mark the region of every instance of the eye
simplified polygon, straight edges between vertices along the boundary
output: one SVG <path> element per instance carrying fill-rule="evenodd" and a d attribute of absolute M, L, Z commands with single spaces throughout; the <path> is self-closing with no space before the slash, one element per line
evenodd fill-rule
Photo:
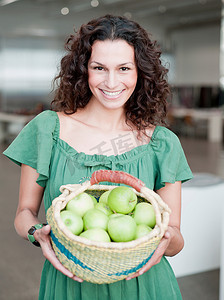
<path fill-rule="evenodd" d="M 127 67 L 126 67 L 121 67 L 120 70 L 123 71 L 127 71 L 131 69 Z"/>
<path fill-rule="evenodd" d="M 92 69 L 97 70 L 99 70 L 100 71 L 104 69 L 102 66 L 96 66 Z"/>

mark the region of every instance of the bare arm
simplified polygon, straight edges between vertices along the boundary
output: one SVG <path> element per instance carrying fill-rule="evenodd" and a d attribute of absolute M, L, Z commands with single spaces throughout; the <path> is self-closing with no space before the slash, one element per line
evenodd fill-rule
<path fill-rule="evenodd" d="M 167 232 L 169 233 L 170 237 L 170 241 L 168 246 L 164 254 L 165 255 L 169 256 L 173 256 L 180 252 L 182 249 L 184 245 L 184 241 L 182 236 L 180 232 L 181 212 L 181 182 L 175 182 L 174 184 L 168 183 L 165 184 L 167 185 L 156 192 L 161 196 L 161 197 L 168 205 L 171 209 L 172 212 L 170 216 L 169 225 Z"/>
<path fill-rule="evenodd" d="M 17 233 L 23 238 L 27 239 L 27 233 L 30 227 L 38 223 L 39 223 L 38 216 L 39 211 L 42 199 L 44 189 L 36 183 L 37 177 L 38 179 L 38 174 L 35 170 L 30 167 L 26 165 L 22 165 L 21 170 L 20 188 L 19 197 L 19 202 L 14 223 Z"/>
<path fill-rule="evenodd" d="M 169 225 L 167 230 L 165 234 L 153 255 L 147 264 L 139 271 L 131 276 L 128 277 L 127 280 L 131 279 L 140 275 L 141 275 L 147 271 L 154 265 L 159 263 L 163 255 L 173 256 L 180 252 L 184 245 L 184 241 L 182 236 L 180 232 L 181 206 L 181 182 L 175 182 L 174 184 L 168 183 L 164 187 L 157 191 L 157 192 L 168 205 L 171 208 L 172 212 L 170 216 Z"/>
<path fill-rule="evenodd" d="M 30 227 L 41 222 L 38 219 L 38 215 L 43 195 L 44 189 L 36 183 L 36 181 L 39 175 L 34 169 L 26 165 L 22 165 L 21 170 L 20 192 L 19 195 L 19 202 L 14 223 L 17 233 L 23 238 L 27 239 L 27 234 Z M 45 258 L 49 260 L 54 267 L 65 275 L 77 281 L 82 282 L 83 280 L 75 276 L 60 263 L 57 258 L 52 248 L 49 234 L 51 229 L 49 225 L 35 231 L 34 236 L 36 240 L 40 243 L 43 254 Z"/>

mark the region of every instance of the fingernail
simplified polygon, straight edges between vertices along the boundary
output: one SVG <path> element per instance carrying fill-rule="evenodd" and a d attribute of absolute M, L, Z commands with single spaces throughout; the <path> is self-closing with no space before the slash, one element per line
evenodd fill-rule
<path fill-rule="evenodd" d="M 143 271 L 139 271 L 139 275 L 142 275 L 144 272 Z"/>
<path fill-rule="evenodd" d="M 128 277 L 127 276 L 126 280 L 130 280 L 132 278 Z"/>

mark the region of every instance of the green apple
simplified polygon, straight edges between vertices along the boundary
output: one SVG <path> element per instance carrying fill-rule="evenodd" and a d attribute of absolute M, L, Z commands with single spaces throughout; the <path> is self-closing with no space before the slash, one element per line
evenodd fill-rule
<path fill-rule="evenodd" d="M 94 205 L 98 203 L 97 200 L 93 195 L 89 194 L 88 195 L 92 198 L 93 202 Z"/>
<path fill-rule="evenodd" d="M 91 196 L 84 192 L 82 193 L 81 193 L 69 201 L 66 206 L 66 210 L 69 210 L 78 214 L 82 217 L 83 217 L 86 212 L 90 209 L 94 208 L 94 203 L 91 197 Z"/>
<path fill-rule="evenodd" d="M 125 214 L 116 213 L 114 213 L 110 215 L 109 218 L 110 219 L 114 218 L 118 216 L 123 216 Z"/>
<path fill-rule="evenodd" d="M 155 212 L 153 207 L 150 203 L 142 202 L 137 204 L 133 213 L 133 217 L 137 225 L 140 224 L 144 224 L 149 226 L 153 229 L 156 224 L 156 219 Z"/>
<path fill-rule="evenodd" d="M 136 233 L 135 238 L 136 239 L 137 239 L 147 234 L 151 231 L 152 231 L 152 228 L 144 224 L 141 224 L 137 225 Z"/>
<path fill-rule="evenodd" d="M 134 220 L 131 216 L 127 215 L 119 215 L 109 219 L 108 226 L 108 231 L 109 235 L 114 242 L 127 242 L 133 240 L 134 240 L 137 226 Z"/>
<path fill-rule="evenodd" d="M 94 229 L 89 229 L 85 231 L 83 231 L 80 235 L 80 237 L 83 237 L 90 240 L 100 242 L 109 242 L 111 241 L 109 236 L 107 232 L 104 230 L 100 228 L 92 228 Z"/>
<path fill-rule="evenodd" d="M 137 197 L 133 190 L 131 188 L 124 186 L 119 186 L 121 187 L 117 187 L 112 190 L 111 191 L 108 196 L 108 204 L 111 210 L 114 212 L 126 214 L 130 213 L 135 207 L 137 203 Z"/>
<path fill-rule="evenodd" d="M 78 235 L 82 232 L 83 228 L 83 221 L 81 217 L 77 214 L 73 212 L 65 210 L 64 210 L 60 212 L 60 216 L 63 222 L 66 226 L 74 235 Z"/>
<path fill-rule="evenodd" d="M 107 230 L 108 221 L 109 219 L 107 215 L 103 212 L 97 209 L 93 208 L 93 209 L 88 210 L 83 217 L 84 229 L 85 230 L 95 228 L 101 228 L 105 230 Z"/>
<path fill-rule="evenodd" d="M 106 191 L 101 195 L 99 199 L 99 203 L 103 202 L 101 203 L 107 203 L 109 192 L 110 194 L 110 190 Z"/>
<path fill-rule="evenodd" d="M 114 213 L 112 211 L 110 208 L 106 203 L 101 202 L 96 204 L 95 204 L 94 208 L 99 210 L 106 214 L 108 216 L 109 216 Z"/>

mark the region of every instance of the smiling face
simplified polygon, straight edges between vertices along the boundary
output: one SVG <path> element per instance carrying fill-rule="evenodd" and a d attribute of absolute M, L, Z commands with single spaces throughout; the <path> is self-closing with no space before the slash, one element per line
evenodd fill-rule
<path fill-rule="evenodd" d="M 125 41 L 123 40 L 107 40 L 103 41 L 97 41 L 93 43 L 91 56 L 88 63 L 88 79 L 89 87 L 92 93 L 92 97 L 91 100 L 95 100 L 106 108 L 111 109 L 115 109 L 123 107 L 132 94 L 136 86 L 137 80 L 137 67 L 135 61 L 135 57 L 134 48 Z"/>

